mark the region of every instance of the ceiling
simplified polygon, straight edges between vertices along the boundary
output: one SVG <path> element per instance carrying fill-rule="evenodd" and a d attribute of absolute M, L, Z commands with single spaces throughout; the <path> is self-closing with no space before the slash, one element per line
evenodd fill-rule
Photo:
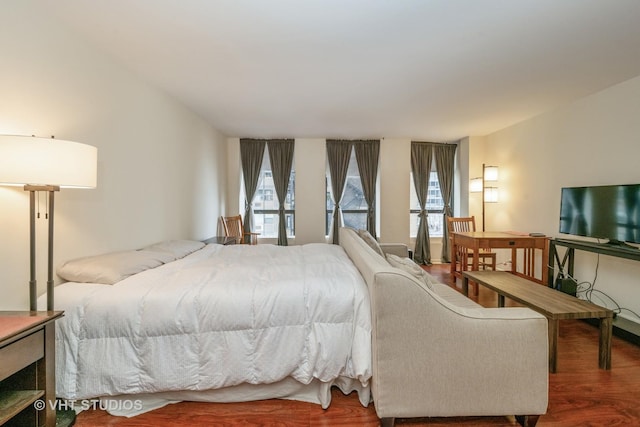
<path fill-rule="evenodd" d="M 640 1 L 636 0 L 114 0 L 38 0 L 82 38 L 113 56 L 117 61 L 187 105 L 227 136 L 250 137 L 330 137 L 334 138 L 407 137 L 438 141 L 452 141 L 468 135 L 485 135 L 640 75 Z"/>

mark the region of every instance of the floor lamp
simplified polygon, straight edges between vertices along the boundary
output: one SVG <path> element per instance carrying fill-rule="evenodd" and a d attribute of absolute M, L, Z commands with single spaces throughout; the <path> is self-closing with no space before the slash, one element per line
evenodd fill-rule
<path fill-rule="evenodd" d="M 97 179 L 97 148 L 88 145 L 56 139 L 22 136 L 0 135 L 0 185 L 22 185 L 25 191 L 29 191 L 30 201 L 30 262 L 29 301 L 31 311 L 37 311 L 36 250 L 36 196 L 44 192 L 48 202 L 46 218 L 48 222 L 48 259 L 47 292 L 47 310 L 54 310 L 53 249 L 54 211 L 54 194 L 62 188 L 95 188 Z"/>
<path fill-rule="evenodd" d="M 485 203 L 496 203 L 498 200 L 498 187 L 487 186 L 487 183 L 493 183 L 498 181 L 498 166 L 488 166 L 484 164 L 482 165 L 483 171 L 482 177 L 472 179 L 470 183 L 470 192 L 482 192 L 482 231 L 485 232 Z"/>

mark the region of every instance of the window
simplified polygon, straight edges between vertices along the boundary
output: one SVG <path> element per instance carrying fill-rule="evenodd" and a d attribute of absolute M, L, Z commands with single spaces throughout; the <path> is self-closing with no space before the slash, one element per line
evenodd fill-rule
<path fill-rule="evenodd" d="M 357 229 L 367 229 L 366 221 L 368 206 L 365 199 L 354 149 L 352 148 L 341 206 L 345 226 Z M 335 205 L 331 197 L 331 186 L 329 169 L 327 164 L 326 181 L 326 217 L 325 234 L 329 235 L 332 218 Z"/>
<path fill-rule="evenodd" d="M 429 235 L 433 237 L 443 237 L 443 221 L 444 205 L 440 189 L 437 173 L 431 170 L 429 180 L 429 187 L 426 207 L 428 214 Z M 417 196 L 413 179 L 413 175 L 411 172 L 410 185 L 410 235 L 414 238 L 417 234 L 419 222 L 420 205 Z"/>
<path fill-rule="evenodd" d="M 279 204 L 272 173 L 268 150 L 265 148 L 258 184 L 253 203 L 254 205 L 254 218 L 255 232 L 261 233 L 261 237 L 278 237 L 278 214 Z M 295 176 L 294 167 L 292 167 L 289 183 L 285 200 L 285 213 L 287 236 L 292 238 L 295 234 L 294 224 L 295 206 Z"/>

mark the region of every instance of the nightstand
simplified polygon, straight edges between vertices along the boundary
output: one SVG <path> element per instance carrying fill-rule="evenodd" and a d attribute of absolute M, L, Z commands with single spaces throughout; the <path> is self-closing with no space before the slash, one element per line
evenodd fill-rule
<path fill-rule="evenodd" d="M 0 425 L 11 426 L 35 426 L 56 427 L 55 387 L 55 321 L 64 314 L 60 311 L 37 312 L 21 311 L 0 311 Z"/>

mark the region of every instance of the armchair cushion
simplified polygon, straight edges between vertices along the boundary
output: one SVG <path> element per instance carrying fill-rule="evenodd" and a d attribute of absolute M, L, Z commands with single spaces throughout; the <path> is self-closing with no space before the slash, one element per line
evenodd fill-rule
<path fill-rule="evenodd" d="M 433 283 L 438 283 L 435 279 L 423 269 L 415 263 L 415 262 L 408 258 L 403 258 L 393 254 L 389 253 L 386 256 L 387 261 L 389 262 L 392 267 L 398 268 L 408 273 L 426 285 L 429 289 L 433 290 Z"/>
<path fill-rule="evenodd" d="M 367 244 L 369 246 L 377 253 L 383 257 L 385 256 L 378 242 L 377 241 L 367 230 L 360 229 L 356 231 L 358 234 Z"/>

